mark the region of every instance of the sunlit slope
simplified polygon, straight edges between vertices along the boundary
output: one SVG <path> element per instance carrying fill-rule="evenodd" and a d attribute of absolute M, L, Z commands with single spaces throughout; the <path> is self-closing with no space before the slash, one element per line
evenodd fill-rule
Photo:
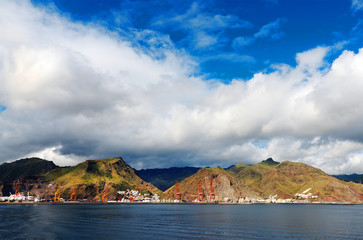
<path fill-rule="evenodd" d="M 228 171 L 232 173 L 236 174 L 246 167 L 248 166 L 242 163 L 239 163 L 227 169 L 227 171 Z"/>
<path fill-rule="evenodd" d="M 94 197 L 100 195 L 106 190 L 107 190 L 109 196 L 116 197 L 116 192 L 120 190 L 133 189 L 143 192 L 159 193 L 162 192 L 148 182 L 146 182 L 136 175 L 133 169 L 122 160 L 122 158 L 109 158 L 111 159 L 88 160 L 73 167 L 56 169 L 44 175 L 43 180 L 50 182 L 55 182 L 61 186 L 61 193 L 65 195 L 70 194 L 74 186 L 77 185 L 78 187 L 77 193 L 78 197 Z"/>
<path fill-rule="evenodd" d="M 189 200 L 193 200 L 197 199 L 199 191 L 199 180 L 201 183 L 201 191 L 203 195 L 203 199 L 209 199 L 211 191 L 210 182 L 212 181 L 215 197 L 216 202 L 220 200 L 222 201 L 226 198 L 233 199 L 238 199 L 244 197 L 258 197 L 258 194 L 254 192 L 254 191 L 247 187 L 232 174 L 225 170 L 220 167 L 215 168 L 203 168 L 193 175 L 185 179 L 179 183 L 179 191 L 181 194 L 183 199 Z M 174 185 L 162 194 L 162 198 L 167 199 L 174 199 L 176 190 L 176 186 Z"/>
<path fill-rule="evenodd" d="M 249 187 L 259 193 L 264 197 L 269 197 L 269 195 L 278 195 L 279 198 L 294 198 L 296 193 L 301 193 L 307 189 L 311 188 L 310 192 L 321 200 L 329 201 L 360 202 L 363 200 L 363 185 L 352 183 L 346 183 L 325 173 L 321 170 L 305 164 L 287 161 L 277 164 L 269 164 L 265 162 L 245 167 L 236 173 L 236 177 Z"/>

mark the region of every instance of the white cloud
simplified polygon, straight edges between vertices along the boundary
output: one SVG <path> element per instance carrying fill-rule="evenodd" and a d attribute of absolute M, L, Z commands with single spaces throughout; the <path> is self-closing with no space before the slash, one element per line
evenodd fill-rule
<path fill-rule="evenodd" d="M 247 21 L 241 20 L 237 16 L 231 15 L 225 15 L 215 14 L 208 12 L 204 12 L 202 7 L 195 1 L 188 10 L 183 14 L 175 16 L 170 19 L 168 17 L 169 24 L 178 23 L 180 28 L 192 30 L 213 31 L 229 28 L 230 29 L 249 28 L 253 25 Z M 164 19 L 155 22 L 156 25 L 161 24 L 166 24 Z"/>
<path fill-rule="evenodd" d="M 219 54 L 203 58 L 204 61 L 214 60 L 221 61 L 227 61 L 237 63 L 255 63 L 256 61 L 257 60 L 253 57 L 248 55 L 243 55 L 235 53 L 222 53 L 220 54 Z"/>
<path fill-rule="evenodd" d="M 357 11 L 363 8 L 363 1 L 361 0 L 352 0 L 352 6 L 351 6 L 353 10 Z"/>
<path fill-rule="evenodd" d="M 281 160 L 291 160 L 301 162 L 323 169 L 330 174 L 339 174 L 350 173 L 363 172 L 362 162 L 363 164 L 363 157 L 356 154 L 363 148 L 363 144 L 347 140 L 341 140 L 326 138 L 315 137 L 315 138 L 302 139 L 284 138 L 279 138 L 272 140 L 269 144 L 267 151 Z M 352 164 L 345 164 L 350 162 L 353 156 L 355 157 L 355 165 L 357 162 L 361 163 L 359 167 L 352 168 Z"/>
<path fill-rule="evenodd" d="M 281 30 L 280 32 L 281 24 L 286 20 L 282 19 L 276 19 L 275 21 L 267 24 L 261 27 L 261 28 L 258 32 L 254 34 L 254 38 L 258 39 L 261 38 L 265 38 L 269 37 L 272 39 L 276 40 L 281 38 L 285 35 L 284 34 Z"/>
<path fill-rule="evenodd" d="M 252 37 L 245 37 L 239 36 L 241 37 L 235 37 L 237 38 L 233 39 L 232 44 L 233 49 L 238 50 L 248 46 L 254 43 L 255 39 Z"/>
<path fill-rule="evenodd" d="M 228 29 L 240 29 L 253 27 L 249 21 L 242 20 L 238 17 L 234 15 L 225 15 L 217 14 L 206 11 L 195 1 L 185 13 L 179 15 L 175 13 L 171 16 L 163 16 L 153 21 L 153 26 L 161 28 L 170 28 L 171 32 L 180 30 L 185 32 L 188 35 L 181 41 L 186 43 L 196 50 L 207 50 L 210 48 L 215 48 L 222 44 L 223 46 L 225 40 L 223 36 L 224 31 Z"/>
<path fill-rule="evenodd" d="M 61 154 L 60 151 L 62 147 L 60 146 L 53 146 L 42 150 L 37 152 L 33 152 L 23 157 L 27 157 L 30 158 L 36 156 L 40 158 L 52 161 L 57 165 L 60 166 L 72 166 L 77 164 L 82 161 L 84 161 L 91 158 L 88 158 L 84 156 L 81 157 L 73 154 L 67 155 Z"/>
<path fill-rule="evenodd" d="M 254 163 L 271 156 L 278 161 L 288 160 L 305 162 L 336 174 L 355 170 L 363 172 L 358 166 L 362 162 L 363 108 L 361 97 L 363 90 L 362 78 L 363 50 L 356 53 L 345 51 L 330 66 L 323 61 L 330 48 L 320 47 L 297 54 L 297 66 L 277 65 L 271 73 L 258 73 L 248 81 L 234 80 L 227 85 L 215 80 L 204 81 L 199 77 L 194 77 L 195 62 L 189 56 L 175 48 L 167 36 L 149 30 L 132 32 L 132 36 L 140 39 L 127 39 L 93 24 L 74 23 L 53 11 L 33 7 L 29 1 L 3 1 L 0 11 L 0 104 L 7 108 L 0 113 L 0 157 L 4 162 L 33 154 L 54 160 L 63 166 L 89 158 L 123 156 L 131 164 L 140 167 L 158 167 L 188 165 L 201 166 L 230 165 L 240 161 Z M 137 41 L 148 41 L 148 48 L 142 47 Z"/>
<path fill-rule="evenodd" d="M 281 24 L 285 22 L 287 20 L 283 19 L 276 19 L 276 20 L 265 25 L 261 27 L 259 31 L 257 32 L 252 36 L 240 36 L 235 38 L 232 42 L 232 46 L 235 50 L 239 50 L 253 44 L 256 40 L 261 39 L 268 39 L 277 40 L 282 38 L 286 35 L 285 34 L 281 29 Z"/>
<path fill-rule="evenodd" d="M 308 70 L 315 70 L 321 67 L 323 67 L 324 63 L 325 63 L 324 58 L 330 49 L 327 47 L 317 47 L 317 48 L 306 51 L 302 53 L 298 53 L 296 56 L 296 61 L 299 67 Z"/>
<path fill-rule="evenodd" d="M 323 169 L 330 174 L 346 174 L 359 173 L 363 172 L 363 154 L 360 152 L 363 148 L 363 144 L 347 140 L 341 140 L 317 137 L 311 138 L 303 138 L 299 139 L 291 137 L 277 137 L 268 142 L 266 147 L 262 148 L 255 145 L 253 140 L 239 145 L 234 145 L 229 148 L 221 155 L 227 159 L 244 159 L 243 163 L 255 163 L 272 156 L 277 161 L 293 160 L 292 161 L 301 162 Z"/>

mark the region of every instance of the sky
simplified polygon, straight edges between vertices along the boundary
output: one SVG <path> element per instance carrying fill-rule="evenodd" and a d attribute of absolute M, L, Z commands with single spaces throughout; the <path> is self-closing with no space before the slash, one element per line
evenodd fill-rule
<path fill-rule="evenodd" d="M 320 168 L 330 174 L 363 173 L 363 0 L 294 0 L 188 1 L 182 0 L 165 1 L 77 0 L 1 0 L 0 5 L 0 163 L 33 156 L 51 160 L 61 166 L 73 165 L 85 160 L 120 156 L 135 169 L 183 166 L 229 166 L 237 163 L 254 164 L 270 157 L 279 162 L 286 160 L 305 163 Z"/>

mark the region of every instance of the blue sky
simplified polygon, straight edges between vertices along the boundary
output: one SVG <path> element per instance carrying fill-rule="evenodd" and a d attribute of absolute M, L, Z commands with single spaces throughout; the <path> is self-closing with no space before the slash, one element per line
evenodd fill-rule
<path fill-rule="evenodd" d="M 51 160 L 60 165 L 72 165 L 88 159 L 121 156 L 134 168 L 185 166 L 229 166 L 240 162 L 252 164 L 271 157 L 278 161 L 288 160 L 307 163 L 330 173 L 363 173 L 363 67 L 363 0 L 333 1 L 317 0 L 172 1 L 20 0 L 2 0 L 0 7 L 0 162 L 35 156 Z"/>
<path fill-rule="evenodd" d="M 178 48 L 186 51 L 196 59 L 200 68 L 199 74 L 206 74 L 206 79 L 215 78 L 227 82 L 235 78 L 250 79 L 256 72 L 269 71 L 272 64 L 284 63 L 295 66 L 295 54 L 319 46 L 335 46 L 335 50 L 330 53 L 333 59 L 345 49 L 356 51 L 361 47 L 362 35 L 362 12 L 358 10 L 360 4 L 352 5 L 352 1 L 336 0 L 330 1 L 298 0 L 294 1 L 284 0 L 205 1 L 128 1 L 108 0 L 104 1 L 32 0 L 38 4 L 46 4 L 53 3 L 62 14 L 66 14 L 75 21 L 95 22 L 129 37 L 130 32 L 142 29 L 148 29 L 167 36 L 173 45 Z M 149 47 L 146 42 L 138 42 Z"/>

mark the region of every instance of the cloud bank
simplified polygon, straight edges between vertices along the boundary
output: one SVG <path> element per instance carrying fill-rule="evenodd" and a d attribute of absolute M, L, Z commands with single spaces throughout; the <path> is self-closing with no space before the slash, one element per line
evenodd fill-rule
<path fill-rule="evenodd" d="M 215 79 L 204 80 L 198 73 L 198 64 L 185 52 L 174 47 L 168 36 L 147 30 L 138 30 L 128 39 L 95 24 L 75 22 L 59 14 L 55 9 L 34 7 L 28 0 L 12 1 L 3 1 L 0 10 L 0 161 L 6 161 L 34 155 L 52 160 L 61 165 L 70 165 L 86 159 L 107 157 L 122 156 L 134 167 L 207 166 L 221 165 L 225 167 L 239 162 L 256 163 L 271 156 L 278 161 L 290 160 L 304 162 L 320 168 L 330 173 L 342 173 L 363 172 L 363 103 L 360 96 L 363 91 L 363 49 L 356 53 L 345 51 L 330 64 L 324 60 L 331 49 L 327 47 L 319 47 L 296 54 L 297 66 L 276 65 L 271 73 L 257 73 L 249 81 L 235 80 L 226 85 Z M 148 41 L 148 49 L 137 44 L 137 36 L 144 41 Z M 275 23 L 264 29 L 265 34 L 277 28 Z M 228 22 L 229 16 L 221 16 L 221 20 Z"/>

